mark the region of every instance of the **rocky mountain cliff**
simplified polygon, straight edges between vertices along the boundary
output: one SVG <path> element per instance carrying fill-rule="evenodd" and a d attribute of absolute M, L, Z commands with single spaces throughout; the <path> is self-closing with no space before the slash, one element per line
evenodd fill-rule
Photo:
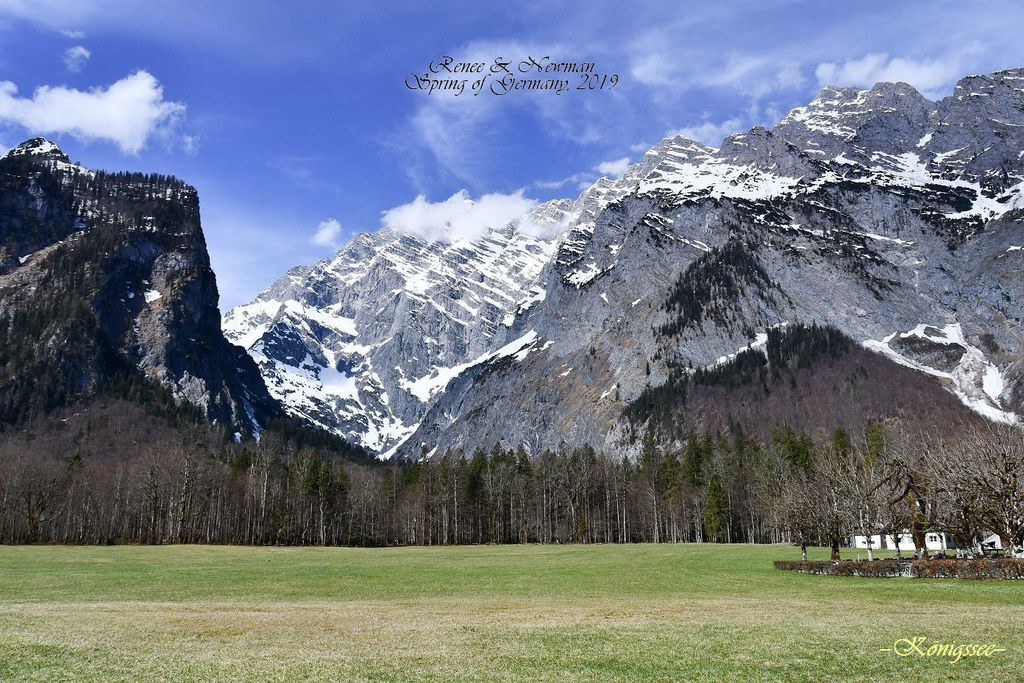
<path fill-rule="evenodd" d="M 1024 249 L 1024 69 L 962 79 L 951 96 L 933 103 L 907 85 L 882 83 L 868 90 L 825 87 L 811 103 L 788 113 L 772 130 L 760 128 L 728 137 L 717 150 L 680 137 L 663 140 L 616 182 L 604 178 L 575 200 L 543 205 L 564 228 L 555 239 L 526 244 L 513 225 L 491 235 L 517 255 L 529 250 L 530 258 L 510 267 L 518 256 L 486 262 L 487 246 L 432 244 L 389 232 L 358 237 L 333 261 L 292 272 L 254 303 L 227 316 L 228 335 L 249 347 L 273 389 L 276 375 L 298 375 L 301 381 L 325 368 L 364 388 L 346 409 L 322 402 L 317 420 L 348 435 L 373 434 L 367 426 L 344 422 L 380 409 L 378 421 L 400 420 L 387 439 L 363 436 L 363 444 L 409 457 L 453 446 L 488 447 L 499 440 L 534 451 L 566 441 L 613 448 L 648 416 L 627 410 L 652 387 L 671 386 L 700 369 L 716 367 L 746 348 L 762 348 L 770 333 L 798 323 L 823 323 L 874 353 L 857 361 L 911 369 L 989 419 L 1014 420 L 1024 405 L 1022 316 Z M 325 336 L 317 318 L 327 312 L 351 321 L 328 330 L 365 360 L 386 346 L 380 361 L 354 363 L 316 350 L 305 338 Z M 266 331 L 284 319 L 295 344 L 276 356 Z M 291 384 L 291 411 L 306 413 L 309 393 L 298 379 Z M 472 268 L 455 270 L 446 261 L 464 252 Z M 288 310 L 293 299 L 304 306 L 296 318 Z M 426 290 L 418 285 L 423 272 L 431 274 Z M 482 305 L 489 291 L 494 307 Z"/>
<path fill-rule="evenodd" d="M 402 441 L 415 427 L 424 410 L 462 369 L 499 346 L 515 313 L 537 302 L 540 291 L 535 279 L 552 254 L 552 243 L 522 232 L 517 225 L 492 230 L 476 241 L 434 242 L 392 230 L 360 234 L 333 258 L 291 270 L 252 303 L 232 309 L 223 319 L 226 337 L 248 349 L 259 365 L 271 392 L 292 413 L 381 453 Z M 543 232 L 564 218 L 564 208 L 557 202 L 539 207 L 530 217 L 532 232 Z"/>
<path fill-rule="evenodd" d="M 0 161 L 0 421 L 14 424 L 80 400 L 109 393 L 134 399 L 167 391 L 170 403 L 195 407 L 212 420 L 241 434 L 259 431 L 262 420 L 280 414 L 280 408 L 269 395 L 254 362 L 242 349 L 227 342 L 221 331 L 217 289 L 200 224 L 198 196 L 195 189 L 169 176 L 94 172 L 75 164 L 53 143 L 37 137 L 16 147 Z"/>

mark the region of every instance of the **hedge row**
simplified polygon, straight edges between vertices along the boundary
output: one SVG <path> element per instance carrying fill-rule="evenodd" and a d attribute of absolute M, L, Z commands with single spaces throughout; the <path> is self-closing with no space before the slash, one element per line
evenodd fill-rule
<path fill-rule="evenodd" d="M 883 560 L 867 561 L 775 561 L 774 565 L 778 569 L 825 575 L 885 577 L 911 576 L 909 564 L 892 558 Z"/>
<path fill-rule="evenodd" d="M 894 559 L 867 561 L 774 561 L 776 569 L 824 575 L 882 577 L 949 578 L 972 579 L 1024 579 L 1024 560 L 1010 558 L 969 560 L 957 559 L 903 561 Z"/>
<path fill-rule="evenodd" d="M 1024 560 L 1011 558 L 992 559 L 960 560 L 954 559 L 913 561 L 913 575 L 922 578 L 959 578 L 982 579 L 1024 579 Z"/>

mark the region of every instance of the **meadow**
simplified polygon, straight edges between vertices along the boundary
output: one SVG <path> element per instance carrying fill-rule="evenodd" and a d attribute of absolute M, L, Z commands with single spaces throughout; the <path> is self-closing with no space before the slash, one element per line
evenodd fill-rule
<path fill-rule="evenodd" d="M 179 546 L 0 546 L 0 680 L 64 681 L 317 680 L 794 680 L 1021 680 L 1024 676 L 1024 583 L 810 576 L 773 569 L 772 559 L 797 559 L 799 551 L 784 545 L 650 545 L 413 547 L 372 549 Z M 879 651 L 914 635 L 933 642 L 990 643 L 1006 650 L 985 658 L 902 657 Z M 827 550 L 813 548 L 812 559 L 827 558 Z"/>

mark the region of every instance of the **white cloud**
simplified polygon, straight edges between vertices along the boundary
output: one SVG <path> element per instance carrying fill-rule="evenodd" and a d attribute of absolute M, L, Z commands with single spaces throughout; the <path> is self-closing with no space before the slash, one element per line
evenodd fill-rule
<path fill-rule="evenodd" d="M 695 140 L 709 146 L 719 147 L 725 137 L 742 130 L 743 126 L 741 120 L 735 116 L 719 123 L 708 121 L 674 130 L 666 134 L 670 136 L 681 135 L 689 139 Z"/>
<path fill-rule="evenodd" d="M 332 217 L 319 223 L 315 232 L 310 241 L 314 244 L 326 247 L 336 247 L 342 230 L 341 223 Z"/>
<path fill-rule="evenodd" d="M 617 178 L 623 175 L 630 165 L 630 161 L 629 157 L 624 157 L 614 160 L 601 162 L 594 168 L 600 174 Z"/>
<path fill-rule="evenodd" d="M 81 71 L 86 62 L 91 56 L 91 51 L 81 45 L 76 45 L 66 50 L 63 54 L 63 60 L 68 71 L 77 73 Z"/>
<path fill-rule="evenodd" d="M 858 59 L 849 59 L 841 63 L 825 62 L 818 65 L 815 74 L 820 85 L 870 87 L 879 82 L 906 82 L 930 97 L 938 97 L 949 91 L 951 87 L 966 71 L 964 56 L 972 51 L 963 52 L 940 58 L 915 60 L 896 57 L 890 58 L 887 53 L 869 53 Z"/>
<path fill-rule="evenodd" d="M 18 125 L 35 134 L 47 135 L 65 133 L 86 141 L 103 140 L 115 143 L 124 152 L 134 154 L 143 149 L 152 136 L 167 134 L 185 112 L 185 104 L 164 99 L 162 86 L 155 77 L 145 71 L 139 71 L 105 87 L 97 87 L 87 91 L 83 91 L 62 86 L 42 86 L 36 89 L 31 98 L 18 97 L 16 85 L 9 81 L 0 81 L 0 121 Z"/>
<path fill-rule="evenodd" d="M 419 195 L 411 202 L 383 212 L 381 223 L 385 226 L 417 235 L 429 240 L 442 240 L 475 239 L 487 233 L 490 229 L 501 228 L 524 217 L 537 205 L 537 201 L 524 196 L 522 190 L 509 194 L 493 193 L 484 195 L 473 201 L 465 190 L 460 190 L 444 201 L 434 203 L 427 200 L 424 195 Z"/>
<path fill-rule="evenodd" d="M 65 30 L 60 31 L 61 35 L 70 39 L 75 40 L 80 40 L 84 38 L 86 34 L 82 31 L 74 30 Z"/>

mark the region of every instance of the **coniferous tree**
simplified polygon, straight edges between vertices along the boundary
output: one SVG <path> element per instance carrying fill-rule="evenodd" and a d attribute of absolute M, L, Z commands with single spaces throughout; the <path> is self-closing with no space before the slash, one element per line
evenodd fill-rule
<path fill-rule="evenodd" d="M 725 490 L 718 474 L 714 474 L 710 479 L 707 489 L 707 503 L 703 518 L 706 532 L 710 540 L 717 542 L 725 540 L 729 513 Z"/>

